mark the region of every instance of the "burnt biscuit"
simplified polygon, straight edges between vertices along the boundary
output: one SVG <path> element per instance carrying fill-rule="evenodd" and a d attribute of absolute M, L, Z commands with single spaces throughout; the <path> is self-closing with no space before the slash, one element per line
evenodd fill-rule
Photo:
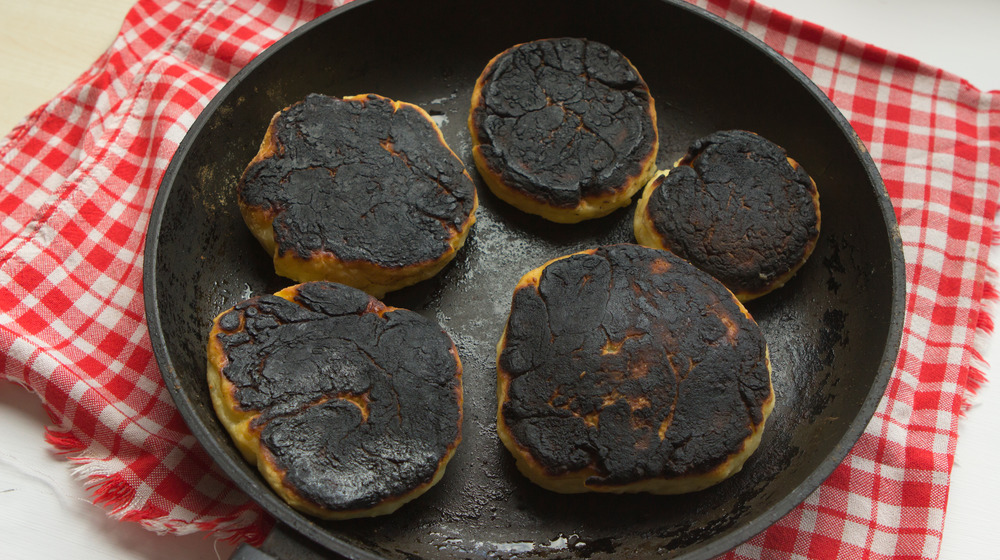
<path fill-rule="evenodd" d="M 630 203 L 632 197 L 655 172 L 658 138 L 654 101 L 645 82 L 626 56 L 602 43 L 578 38 L 554 38 L 518 44 L 495 56 L 486 66 L 475 84 L 468 123 L 473 143 L 473 158 L 486 185 L 501 199 L 523 211 L 563 224 L 602 216 Z"/>
<path fill-rule="evenodd" d="M 250 298 L 217 316 L 207 343 L 209 391 L 216 413 L 244 457 L 257 468 L 275 491 L 296 509 L 324 518 L 339 519 L 387 514 L 423 493 L 440 479 L 460 440 L 463 413 L 462 366 L 451 338 L 436 324 L 411 311 L 390 307 L 358 289 L 328 282 L 309 282 L 287 288 L 276 294 Z"/>
<path fill-rule="evenodd" d="M 417 106 L 371 94 L 340 98 L 314 94 L 274 114 L 259 150 L 245 170 L 237 186 L 239 206 L 246 224 L 273 258 L 276 272 L 295 281 L 330 280 L 360 288 L 377 297 L 434 276 L 451 260 L 464 243 L 475 216 L 477 201 L 475 186 L 461 161 L 447 145 L 442 134 L 426 112 Z"/>
<path fill-rule="evenodd" d="M 671 250 L 722 281 L 742 302 L 765 294 L 785 284 L 807 260 L 817 243 L 821 224 L 818 190 L 812 178 L 782 148 L 754 133 L 740 130 L 717 132 L 696 141 L 672 169 L 658 175 L 647 185 L 637 206 L 634 221 L 635 238 L 643 245 Z"/>
<path fill-rule="evenodd" d="M 522 472 L 535 483 L 558 492 L 643 492 L 671 494 L 701 490 L 737 473 L 759 443 L 764 424 L 774 404 L 767 345 L 761 331 L 742 305 L 717 281 L 670 252 L 629 244 L 600 247 L 553 260 L 523 276 L 515 290 L 506 327 L 498 346 L 498 433 Z"/>

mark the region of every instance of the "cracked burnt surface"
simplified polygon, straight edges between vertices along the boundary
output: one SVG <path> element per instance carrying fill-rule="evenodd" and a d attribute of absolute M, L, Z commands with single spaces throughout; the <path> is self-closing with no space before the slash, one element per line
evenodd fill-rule
<path fill-rule="evenodd" d="M 588 484 L 621 485 L 654 478 L 669 478 L 707 473 L 741 450 L 752 429 L 764 422 L 764 405 L 772 399 L 766 343 L 759 328 L 721 284 L 669 252 L 629 244 L 606 246 L 550 262 L 536 281 L 522 282 L 514 293 L 505 339 L 497 360 L 501 383 L 509 382 L 508 397 L 499 411 L 515 441 L 532 456 L 545 476 L 556 477 L 593 468 Z"/>
<path fill-rule="evenodd" d="M 479 100 L 470 112 L 470 126 L 475 146 L 486 163 L 485 173 L 495 175 L 501 183 L 542 204 L 565 208 L 574 208 L 585 198 L 611 194 L 625 188 L 645 171 L 649 163 L 655 159 L 658 142 L 653 101 L 647 86 L 637 71 L 621 53 L 601 43 L 578 38 L 558 38 L 525 43 L 504 51 L 490 62 L 477 82 Z"/>
<path fill-rule="evenodd" d="M 278 255 L 291 254 L 305 260 L 318 253 L 330 253 L 342 261 L 367 261 L 383 267 L 401 267 L 432 261 L 453 250 L 450 243 L 468 225 L 475 208 L 475 187 L 461 160 L 445 144 L 432 120 L 414 106 L 375 95 L 339 98 L 313 94 L 279 113 L 269 127 L 274 150 L 248 166 L 236 188 L 242 205 L 273 219 L 274 240 Z"/>
<path fill-rule="evenodd" d="M 820 211 L 816 185 L 801 166 L 789 161 L 785 150 L 757 134 L 745 131 L 733 130 L 716 132 L 693 143 L 684 157 L 662 180 L 658 178 L 647 187 L 655 189 L 650 195 L 646 214 L 663 245 L 719 279 L 740 297 L 761 295 L 784 283 L 809 257 L 817 241 L 820 225 Z"/>
<path fill-rule="evenodd" d="M 254 414 L 249 431 L 259 433 L 260 443 L 273 457 L 273 468 L 286 474 L 283 483 L 312 503 L 332 511 L 363 510 L 400 497 L 429 482 L 458 443 L 462 416 L 461 365 L 451 340 L 438 325 L 411 311 L 387 307 L 359 290 L 332 283 L 316 282 L 295 286 L 291 301 L 277 295 L 250 298 L 219 317 L 217 339 L 228 360 L 221 372 L 233 384 L 236 409 Z"/>

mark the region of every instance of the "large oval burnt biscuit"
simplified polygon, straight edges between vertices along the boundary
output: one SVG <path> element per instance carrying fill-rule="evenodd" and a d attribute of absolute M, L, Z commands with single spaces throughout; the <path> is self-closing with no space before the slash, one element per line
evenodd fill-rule
<path fill-rule="evenodd" d="M 296 281 L 330 280 L 361 288 L 377 297 L 436 275 L 452 258 L 464 243 L 474 219 L 477 202 L 475 187 L 462 162 L 451 150 L 429 115 L 420 107 L 371 94 L 340 98 L 313 94 L 273 116 L 258 153 L 245 170 L 237 186 L 239 206 L 247 225 L 273 258 L 276 272 Z"/>
<path fill-rule="evenodd" d="M 764 425 L 774 403 L 767 346 L 761 331 L 742 305 L 718 281 L 667 251 L 626 244 L 600 247 L 551 261 L 525 275 L 515 289 L 507 325 L 498 346 L 498 433 L 522 472 L 535 483 L 558 492 L 645 492 L 669 494 L 700 490 L 735 474 L 758 445 Z"/>
<path fill-rule="evenodd" d="M 814 182 L 804 169 L 780 147 L 755 133 L 741 130 L 719 131 L 694 142 L 673 168 L 649 182 L 637 206 L 634 221 L 635 238 L 643 245 L 671 250 L 722 281 L 742 301 L 749 301 L 784 285 L 808 259 L 817 243 L 820 227 L 819 193 Z"/>
<path fill-rule="evenodd" d="M 624 55 L 602 43 L 576 38 L 555 38 L 519 44 L 500 53 L 489 62 L 475 84 L 469 119 L 475 164 L 486 184 L 499 198 L 522 210 L 557 222 L 570 223 L 602 216 L 630 203 L 632 197 L 654 173 L 658 142 L 654 101 L 644 80 Z"/>
<path fill-rule="evenodd" d="M 339 519 L 387 514 L 423 493 L 440 479 L 460 440 L 462 416 L 462 368 L 454 344 L 438 325 L 411 311 L 389 307 L 360 290 L 329 282 L 309 282 L 287 288 L 276 294 L 248 299 L 216 317 L 208 341 L 208 383 L 215 412 L 246 459 L 256 466 L 275 491 L 294 508 L 325 518 Z"/>

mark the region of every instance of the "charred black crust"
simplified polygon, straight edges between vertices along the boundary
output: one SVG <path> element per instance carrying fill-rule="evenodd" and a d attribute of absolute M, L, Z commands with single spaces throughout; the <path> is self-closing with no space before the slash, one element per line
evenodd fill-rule
<path fill-rule="evenodd" d="M 459 438 L 461 417 L 461 371 L 450 339 L 439 326 L 413 312 L 396 308 L 380 316 L 370 310 L 380 304 L 362 291 L 326 281 L 300 284 L 294 303 L 277 296 L 256 297 L 242 302 L 220 317 L 218 337 L 228 361 L 221 374 L 235 385 L 235 397 L 241 410 L 259 413 L 252 424 L 261 430 L 261 445 L 273 454 L 277 468 L 287 471 L 286 483 L 311 502 L 333 511 L 368 509 L 387 499 L 397 498 L 431 481 L 442 459 Z M 367 404 L 367 419 L 363 421 L 360 399 Z"/>
<path fill-rule="evenodd" d="M 525 43 L 504 51 L 483 71 L 480 103 L 472 109 L 471 120 L 476 140 L 486 164 L 506 186 L 542 203 L 559 208 L 574 208 L 584 199 L 615 193 L 641 174 L 650 158 L 655 158 L 657 139 L 652 98 L 646 84 L 630 62 L 618 51 L 598 42 L 574 38 L 558 38 Z"/>
<path fill-rule="evenodd" d="M 440 139 L 431 121 L 409 105 L 395 110 L 390 100 L 374 95 L 351 101 L 315 94 L 281 112 L 271 129 L 278 153 L 248 166 L 236 188 L 242 204 L 277 214 L 272 225 L 279 255 L 290 253 L 305 260 L 318 253 L 332 254 L 341 261 L 368 261 L 380 266 L 397 268 L 434 261 L 452 249 L 448 242 L 463 228 L 474 209 L 475 188 L 462 163 Z"/>
<path fill-rule="evenodd" d="M 789 164 L 785 150 L 762 137 L 747 131 L 733 130 L 714 133 L 693 143 L 687 153 L 654 190 L 649 199 L 647 212 L 655 230 L 668 248 L 719 279 L 734 292 L 761 293 L 771 289 L 775 280 L 790 272 L 806 258 L 819 233 L 819 209 L 815 200 L 816 186 L 802 167 Z"/>
<path fill-rule="evenodd" d="M 498 357 L 498 369 L 510 378 L 508 398 L 502 405 L 502 415 L 517 443 L 524 447 L 550 477 L 593 467 L 598 474 L 587 482 L 611 485 L 709 472 L 741 449 L 744 441 L 763 419 L 762 407 L 771 394 L 765 339 L 755 322 L 745 315 L 730 293 L 715 280 L 669 252 L 632 245 L 613 245 L 552 262 L 544 269 L 537 287 L 525 286 L 514 292 L 505 342 Z"/>

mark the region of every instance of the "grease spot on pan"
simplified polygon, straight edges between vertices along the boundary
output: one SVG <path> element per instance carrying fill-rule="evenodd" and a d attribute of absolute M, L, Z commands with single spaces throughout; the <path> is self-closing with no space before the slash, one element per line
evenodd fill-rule
<path fill-rule="evenodd" d="M 575 534 L 566 535 L 561 534 L 547 542 L 541 542 L 526 540 L 520 541 L 498 542 L 486 540 L 469 540 L 437 534 L 435 545 L 442 552 L 465 554 L 477 558 L 517 558 L 519 554 L 531 557 L 545 557 L 558 554 L 559 557 L 565 557 L 564 552 L 572 551 L 574 556 L 580 558 L 589 558 L 594 551 L 613 552 L 613 545 L 610 550 L 606 542 L 610 539 L 599 539 L 592 544 L 585 541 Z"/>

